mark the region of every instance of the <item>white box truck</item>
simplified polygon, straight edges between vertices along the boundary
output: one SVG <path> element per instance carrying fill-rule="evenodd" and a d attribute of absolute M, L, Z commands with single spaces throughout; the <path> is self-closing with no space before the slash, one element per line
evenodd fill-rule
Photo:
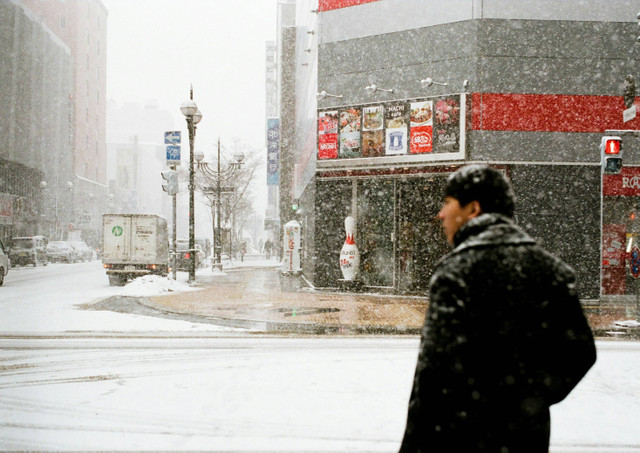
<path fill-rule="evenodd" d="M 142 275 L 154 274 L 164 276 L 168 275 L 169 269 L 169 245 L 166 219 L 155 215 L 131 214 L 103 214 L 103 250 L 102 261 L 111 286 L 123 286 L 127 281 Z"/>

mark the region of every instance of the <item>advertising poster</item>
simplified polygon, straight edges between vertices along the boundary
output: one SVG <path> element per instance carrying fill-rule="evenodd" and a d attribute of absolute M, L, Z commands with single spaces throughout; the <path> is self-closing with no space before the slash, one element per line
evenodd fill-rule
<path fill-rule="evenodd" d="M 407 104 L 403 103 L 388 105 L 385 112 L 386 138 L 386 155 L 392 155 L 407 154 L 408 125 Z"/>
<path fill-rule="evenodd" d="M 338 111 L 327 111 L 319 113 L 318 124 L 318 159 L 333 159 L 338 157 Z"/>
<path fill-rule="evenodd" d="M 382 104 L 377 106 L 363 107 L 363 122 L 362 145 L 362 157 L 376 157 L 384 155 L 383 112 L 383 108 Z"/>
<path fill-rule="evenodd" d="M 429 153 L 433 151 L 433 101 L 424 101 L 420 102 L 413 102 L 410 106 L 410 153 Z"/>
<path fill-rule="evenodd" d="M 460 105 L 459 98 L 453 96 L 440 99 L 435 101 L 434 124 L 434 146 L 437 153 L 450 153 L 459 151 L 460 141 L 459 133 L 460 127 Z"/>
<path fill-rule="evenodd" d="M 339 153 L 339 158 L 350 158 L 361 157 L 361 146 L 360 142 L 361 136 L 361 109 L 356 108 L 340 111 L 340 127 L 339 144 L 340 144 Z"/>

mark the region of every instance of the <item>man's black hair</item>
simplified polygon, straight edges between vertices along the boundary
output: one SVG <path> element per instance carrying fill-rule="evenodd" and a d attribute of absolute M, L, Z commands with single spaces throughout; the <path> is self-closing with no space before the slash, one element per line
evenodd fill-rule
<path fill-rule="evenodd" d="M 484 165 L 468 165 L 460 169 L 448 177 L 444 195 L 457 199 L 462 207 L 475 200 L 479 202 L 483 213 L 498 213 L 513 218 L 515 206 L 515 196 L 511 186 L 500 171 Z"/>

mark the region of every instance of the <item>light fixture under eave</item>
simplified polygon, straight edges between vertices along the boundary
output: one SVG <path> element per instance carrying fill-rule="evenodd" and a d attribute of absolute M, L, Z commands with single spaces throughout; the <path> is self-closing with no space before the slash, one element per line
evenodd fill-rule
<path fill-rule="evenodd" d="M 365 86 L 365 91 L 369 94 L 373 94 L 377 91 L 381 91 L 389 93 L 394 93 L 394 89 L 389 89 L 379 88 L 377 85 L 373 84 L 366 87 Z"/>
<path fill-rule="evenodd" d="M 322 100 L 328 97 L 339 98 L 343 98 L 343 95 L 338 95 L 330 94 L 323 90 L 324 91 L 319 92 L 316 94 L 317 98 L 318 101 Z"/>
<path fill-rule="evenodd" d="M 430 78 L 422 79 L 420 82 L 422 87 L 425 88 L 431 87 L 433 85 L 446 86 L 449 84 L 445 82 L 438 82 L 429 77 Z"/>

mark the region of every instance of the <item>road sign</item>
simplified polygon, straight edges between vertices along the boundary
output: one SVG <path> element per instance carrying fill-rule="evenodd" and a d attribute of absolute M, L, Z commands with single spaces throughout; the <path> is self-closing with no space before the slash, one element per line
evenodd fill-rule
<path fill-rule="evenodd" d="M 640 248 L 636 245 L 634 245 L 629 256 L 630 260 L 630 269 L 631 273 L 634 278 L 638 278 L 640 275 Z"/>
<path fill-rule="evenodd" d="M 175 166 L 180 165 L 180 145 L 166 145 L 166 162 L 168 166 Z"/>
<path fill-rule="evenodd" d="M 164 133 L 164 143 L 167 144 L 180 144 L 181 142 L 181 132 L 179 131 L 168 131 Z"/>

